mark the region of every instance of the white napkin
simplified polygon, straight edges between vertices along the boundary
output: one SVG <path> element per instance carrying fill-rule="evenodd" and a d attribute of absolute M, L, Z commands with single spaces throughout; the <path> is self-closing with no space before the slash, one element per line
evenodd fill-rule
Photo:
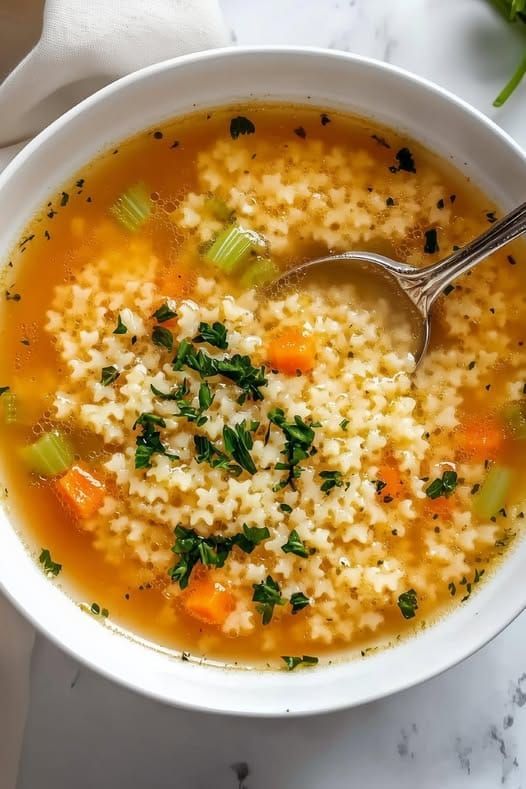
<path fill-rule="evenodd" d="M 36 45 L 0 86 L 0 171 L 29 138 L 76 103 L 104 85 L 143 66 L 182 54 L 229 44 L 229 38 L 216 0 L 46 0 L 41 38 Z M 0 593 L 0 789 L 14 789 L 28 700 L 30 658 L 34 637 L 33 628 L 20 617 Z M 0 32 L 0 47 L 5 48 L 8 42 L 2 42 Z M 35 15 L 39 11 L 35 2 Z"/>

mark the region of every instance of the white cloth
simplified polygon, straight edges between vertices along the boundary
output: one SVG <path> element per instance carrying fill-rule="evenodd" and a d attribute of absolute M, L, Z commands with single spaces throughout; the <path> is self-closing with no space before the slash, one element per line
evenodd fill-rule
<path fill-rule="evenodd" d="M 216 0 L 46 0 L 41 37 L 36 45 L 0 86 L 0 171 L 29 138 L 76 103 L 104 85 L 143 66 L 186 53 L 226 45 L 229 37 Z M 32 627 L 21 618 L 0 593 L 0 789 L 14 789 L 28 700 L 30 655 L 34 637 Z M 0 30 L 0 48 L 7 45 Z"/>

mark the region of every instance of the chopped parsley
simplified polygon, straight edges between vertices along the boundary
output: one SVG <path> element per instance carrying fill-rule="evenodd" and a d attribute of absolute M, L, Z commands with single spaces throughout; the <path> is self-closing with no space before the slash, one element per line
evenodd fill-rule
<path fill-rule="evenodd" d="M 453 493 L 457 486 L 458 482 L 458 477 L 456 471 L 448 470 L 443 473 L 441 478 L 435 478 L 425 490 L 427 496 L 432 499 L 435 499 L 443 496 L 447 498 Z"/>
<path fill-rule="evenodd" d="M 159 427 L 166 427 L 165 419 L 153 413 L 144 412 L 138 417 L 133 426 L 134 431 L 138 427 L 142 427 L 142 434 L 136 437 L 135 464 L 136 469 L 151 468 L 151 459 L 154 454 L 161 454 L 173 460 L 179 460 L 179 456 L 173 453 L 168 452 L 166 448 L 162 443 L 160 437 L 160 432 L 154 428 Z"/>
<path fill-rule="evenodd" d="M 199 464 L 206 462 L 213 468 L 222 468 L 227 470 L 232 474 L 237 476 L 242 472 L 242 468 L 235 464 L 231 464 L 228 456 L 221 450 L 213 444 L 207 436 L 199 435 L 194 435 L 194 443 L 196 451 L 196 462 Z"/>
<path fill-rule="evenodd" d="M 282 659 L 285 663 L 288 670 L 290 671 L 294 670 L 297 666 L 306 666 L 304 667 L 312 666 L 318 664 L 319 660 L 317 657 L 306 655 L 301 656 L 282 656 Z"/>
<path fill-rule="evenodd" d="M 331 122 L 331 120 L 329 116 L 325 113 L 322 113 L 320 116 L 320 121 L 322 126 L 324 126 Z"/>
<path fill-rule="evenodd" d="M 222 568 L 232 549 L 236 546 L 246 553 L 251 553 L 258 544 L 269 537 L 270 533 L 267 527 L 249 526 L 243 523 L 243 531 L 232 537 L 215 536 L 203 537 L 193 529 L 188 529 L 178 524 L 174 531 L 176 539 L 171 551 L 179 556 L 177 564 L 168 571 L 171 581 L 178 582 L 181 590 L 187 587 L 193 569 L 199 562 L 205 566 Z"/>
<path fill-rule="evenodd" d="M 281 512 L 286 513 L 292 513 L 292 507 L 289 505 L 285 503 L 280 503 L 278 508 Z"/>
<path fill-rule="evenodd" d="M 230 124 L 230 134 L 233 139 L 237 139 L 241 135 L 253 134 L 255 131 L 255 127 L 254 123 L 244 116 L 238 116 L 231 119 Z"/>
<path fill-rule="evenodd" d="M 61 195 L 60 206 L 64 207 L 68 204 L 69 200 L 69 194 L 63 191 L 62 191 Z"/>
<path fill-rule="evenodd" d="M 240 388 L 242 393 L 237 402 L 242 405 L 247 398 L 255 401 L 264 399 L 260 388 L 268 385 L 264 366 L 256 367 L 252 364 L 250 357 L 237 354 L 221 359 L 213 358 L 201 350 L 197 351 L 189 340 L 185 339 L 180 344 L 173 362 L 173 367 L 176 371 L 180 370 L 185 366 L 195 371 L 203 378 L 207 378 L 219 375 L 224 377 L 236 384 Z"/>
<path fill-rule="evenodd" d="M 395 155 L 398 165 L 394 165 L 389 168 L 391 172 L 405 171 L 412 173 L 416 173 L 415 161 L 411 152 L 408 147 L 402 147 Z"/>
<path fill-rule="evenodd" d="M 166 348 L 169 352 L 173 350 L 173 336 L 172 332 L 168 329 L 164 327 L 160 326 L 155 326 L 152 333 L 152 340 L 155 345 Z"/>
<path fill-rule="evenodd" d="M 286 543 L 281 546 L 281 550 L 286 553 L 290 553 L 303 558 L 307 558 L 310 554 L 309 550 L 304 544 L 296 530 L 292 530 L 290 533 Z"/>
<path fill-rule="evenodd" d="M 320 471 L 319 476 L 324 480 L 321 486 L 321 491 L 326 493 L 327 496 L 333 488 L 339 487 L 343 487 L 344 485 L 343 477 L 341 472 L 335 470 L 333 471 Z"/>
<path fill-rule="evenodd" d="M 104 385 L 110 385 L 116 381 L 120 374 L 116 367 L 112 366 L 102 368 L 100 384 Z"/>
<path fill-rule="evenodd" d="M 310 605 L 310 599 L 305 595 L 301 592 L 296 592 L 291 595 L 290 599 L 290 603 L 292 607 L 292 614 L 294 615 L 306 607 Z"/>
<path fill-rule="evenodd" d="M 300 126 L 296 128 L 295 127 L 294 132 L 295 134 L 302 139 L 305 139 L 307 135 L 305 130 L 304 127 Z"/>
<path fill-rule="evenodd" d="M 4 386 L 0 387 L 0 395 L 1 395 L 10 390 L 10 386 Z"/>
<path fill-rule="evenodd" d="M 49 549 L 42 549 L 39 558 L 39 562 L 42 566 L 45 573 L 56 577 L 60 572 L 62 568 L 62 564 L 55 562 L 52 558 Z"/>
<path fill-rule="evenodd" d="M 285 447 L 281 454 L 285 455 L 286 461 L 277 463 L 275 469 L 287 471 L 287 476 L 273 487 L 275 492 L 289 485 L 295 490 L 295 482 L 300 476 L 303 470 L 299 464 L 317 451 L 312 445 L 315 437 L 314 428 L 319 427 L 319 423 L 307 423 L 299 416 L 295 416 L 292 422 L 286 422 L 284 411 L 280 408 L 273 408 L 268 414 L 269 421 L 281 429 L 285 437 Z"/>
<path fill-rule="evenodd" d="M 199 407 L 192 406 L 190 399 L 185 396 L 190 393 L 190 389 L 188 379 L 184 378 L 182 383 L 166 394 L 151 384 L 151 389 L 154 394 L 161 399 L 175 401 L 180 411 L 173 416 L 186 418 L 190 422 L 195 422 L 199 427 L 203 425 L 207 422 L 208 417 L 204 416 L 204 412 L 210 407 L 214 399 L 214 395 L 207 383 L 201 383 L 199 388 L 198 397 Z"/>
<path fill-rule="evenodd" d="M 411 589 L 403 593 L 398 598 L 398 605 L 402 614 L 405 619 L 410 619 L 414 617 L 417 609 L 418 609 L 417 595 L 415 589 Z"/>
<path fill-rule="evenodd" d="M 429 254 L 433 254 L 439 251 L 439 248 L 436 228 L 433 228 L 425 231 L 425 236 L 424 253 Z"/>
<path fill-rule="evenodd" d="M 254 591 L 252 599 L 256 604 L 256 610 L 262 615 L 262 624 L 265 625 L 270 622 L 276 605 L 283 606 L 286 604 L 286 600 L 281 596 L 281 591 L 277 582 L 268 574 L 265 580 L 257 584 L 253 584 Z"/>
<path fill-rule="evenodd" d="M 451 596 L 455 596 L 456 594 L 456 586 L 454 582 L 450 582 L 448 585 L 448 591 L 449 591 Z"/>
<path fill-rule="evenodd" d="M 100 606 L 97 602 L 93 602 L 90 607 L 90 613 L 95 616 L 100 616 L 106 619 L 109 615 L 109 612 L 107 608 Z"/>
<path fill-rule="evenodd" d="M 121 315 L 119 314 L 116 328 L 113 332 L 113 334 L 118 335 L 126 334 L 128 330 L 127 327 L 122 320 Z"/>
<path fill-rule="evenodd" d="M 346 418 L 343 418 L 339 424 L 339 425 L 342 430 L 347 430 L 349 423 L 350 425 L 350 420 Z"/>
<path fill-rule="evenodd" d="M 177 312 L 171 308 L 167 301 L 165 302 L 154 312 L 152 317 L 156 319 L 158 323 L 162 323 L 177 317 Z"/>
<path fill-rule="evenodd" d="M 244 420 L 232 428 L 225 424 L 223 430 L 223 442 L 225 451 L 227 455 L 236 461 L 240 466 L 251 474 L 255 474 L 257 470 L 249 451 L 253 448 L 253 439 L 251 433 L 259 427 L 259 422 L 252 422 L 248 423 Z"/>
<path fill-rule="evenodd" d="M 215 322 L 211 325 L 205 322 L 201 322 L 199 325 L 199 332 L 194 338 L 194 342 L 199 343 L 205 342 L 222 350 L 226 350 L 228 346 L 227 335 L 227 331 L 225 326 L 219 322 Z"/>

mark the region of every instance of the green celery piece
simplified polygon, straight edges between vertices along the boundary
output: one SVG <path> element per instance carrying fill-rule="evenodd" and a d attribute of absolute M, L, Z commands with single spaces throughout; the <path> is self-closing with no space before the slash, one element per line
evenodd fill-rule
<path fill-rule="evenodd" d="M 241 286 L 247 290 L 253 288 L 268 284 L 277 278 L 280 273 L 278 266 L 271 260 L 267 258 L 258 258 L 253 264 L 248 267 L 241 277 L 240 282 Z"/>
<path fill-rule="evenodd" d="M 250 254 L 252 251 L 256 250 L 262 246 L 262 240 L 256 233 L 243 229 L 236 225 L 233 225 L 226 228 L 217 235 L 212 245 L 206 252 L 204 256 L 207 261 L 217 266 L 228 274 L 232 273 Z"/>
<path fill-rule="evenodd" d="M 502 410 L 502 417 L 508 430 L 515 439 L 526 439 L 526 400 L 517 400 L 506 403 Z"/>
<path fill-rule="evenodd" d="M 69 441 L 59 432 L 54 430 L 43 434 L 35 443 L 23 448 L 20 453 L 29 470 L 42 476 L 49 477 L 62 473 L 72 466 L 74 459 L 73 451 Z"/>
<path fill-rule="evenodd" d="M 205 201 L 205 207 L 215 219 L 221 222 L 228 222 L 232 221 L 234 212 L 229 207 L 222 199 L 214 195 L 213 195 Z"/>
<path fill-rule="evenodd" d="M 110 208 L 110 212 L 121 225 L 130 232 L 136 232 L 147 221 L 151 214 L 152 210 L 152 203 L 148 189 L 143 183 L 138 183 L 131 187 L 118 198 Z"/>
<path fill-rule="evenodd" d="M 494 516 L 505 506 L 507 497 L 511 486 L 512 478 L 512 471 L 508 468 L 494 464 L 489 471 L 479 490 L 473 498 L 473 511 L 476 516 L 482 519 L 488 519 Z"/>
<path fill-rule="evenodd" d="M 2 395 L 2 399 L 4 422 L 7 425 L 15 425 L 18 421 L 18 400 L 17 395 L 9 391 Z"/>

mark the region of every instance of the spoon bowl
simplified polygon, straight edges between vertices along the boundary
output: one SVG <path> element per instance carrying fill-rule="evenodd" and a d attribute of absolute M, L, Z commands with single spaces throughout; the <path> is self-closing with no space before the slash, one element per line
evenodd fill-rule
<path fill-rule="evenodd" d="M 327 267 L 331 266 L 331 275 L 338 271 L 340 276 L 346 279 L 352 270 L 352 279 L 377 278 L 387 284 L 397 306 L 410 320 L 416 342 L 414 351 L 415 367 L 421 362 L 427 350 L 431 334 L 431 308 L 435 300 L 455 278 L 468 271 L 492 254 L 521 235 L 526 231 L 526 201 L 494 223 L 483 233 L 449 256 L 429 266 L 418 268 L 382 255 L 366 251 L 352 251 L 322 257 L 309 261 L 287 271 L 269 286 L 274 293 L 293 285 L 297 285 L 308 276 L 319 276 L 327 272 Z"/>

